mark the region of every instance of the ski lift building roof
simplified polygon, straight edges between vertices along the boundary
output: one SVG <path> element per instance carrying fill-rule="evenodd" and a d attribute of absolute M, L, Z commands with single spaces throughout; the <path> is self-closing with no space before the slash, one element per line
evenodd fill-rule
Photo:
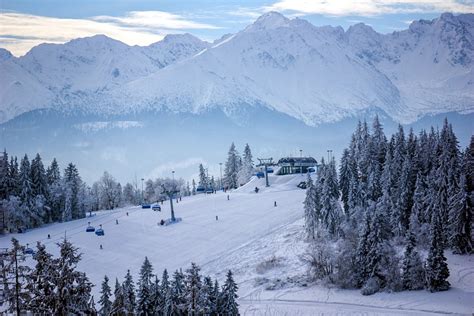
<path fill-rule="evenodd" d="M 310 167 L 318 165 L 317 164 L 317 162 L 315 158 L 311 157 L 284 157 L 279 160 L 278 163 L 279 166 L 298 166 L 296 167 L 303 166 Z"/>

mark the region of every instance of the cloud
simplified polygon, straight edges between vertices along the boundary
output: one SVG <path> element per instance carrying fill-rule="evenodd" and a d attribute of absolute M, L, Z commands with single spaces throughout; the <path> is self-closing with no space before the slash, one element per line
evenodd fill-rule
<path fill-rule="evenodd" d="M 441 12 L 470 13 L 474 12 L 474 1 L 470 0 L 460 2 L 455 0 L 354 0 L 350 1 L 346 0 L 281 0 L 269 6 L 268 5 L 267 10 L 282 11 L 292 11 L 304 14 L 320 14 L 336 16 L 346 16 L 350 15 L 363 16 L 370 16 L 386 14 L 405 13 L 437 13 Z"/>
<path fill-rule="evenodd" d="M 178 15 L 167 12 L 159 11 L 132 11 L 127 13 L 124 17 L 102 16 L 97 16 L 92 18 L 94 21 L 112 23 L 127 27 L 135 27 L 156 28 L 176 30 L 187 29 L 219 29 L 219 27 L 213 25 L 187 20 Z"/>
<path fill-rule="evenodd" d="M 209 29 L 218 28 L 212 25 L 195 22 L 178 15 L 160 11 L 135 11 L 127 13 L 124 17 L 100 16 L 93 17 L 86 19 L 70 19 L 41 16 L 11 12 L 0 13 L 0 46 L 9 50 L 16 56 L 23 55 L 33 47 L 41 43 L 63 43 L 75 38 L 91 36 L 98 34 L 103 34 L 130 45 L 148 45 L 160 40 L 168 33 L 178 33 L 190 29 Z"/>

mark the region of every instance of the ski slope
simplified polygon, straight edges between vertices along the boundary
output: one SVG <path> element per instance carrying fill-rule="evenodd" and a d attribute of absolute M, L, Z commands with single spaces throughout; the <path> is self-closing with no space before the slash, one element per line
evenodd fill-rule
<path fill-rule="evenodd" d="M 85 271 L 94 284 L 99 284 L 106 274 L 112 280 L 117 277 L 121 280 L 129 268 L 136 278 L 145 256 L 149 258 L 159 275 L 166 268 L 170 271 L 181 268 L 187 268 L 192 261 L 205 268 L 207 264 L 226 256 L 228 252 L 259 239 L 302 217 L 302 203 L 305 192 L 292 185 L 294 176 L 284 176 L 285 180 L 273 188 L 276 190 L 263 193 L 231 192 L 227 201 L 227 194 L 223 193 L 196 196 L 185 198 L 179 203 L 174 203 L 176 216 L 184 218 L 182 222 L 166 227 L 158 225 L 161 219 L 169 218 L 170 214 L 169 202 L 165 202 L 160 213 L 134 206 L 113 211 L 98 212 L 96 216 L 65 223 L 54 224 L 29 231 L 24 234 L 14 234 L 0 238 L 0 247 L 9 247 L 11 237 L 15 237 L 23 244 L 29 243 L 31 248 L 38 241 L 45 243 L 49 252 L 58 255 L 58 248 L 54 245 L 66 236 L 83 254 L 79 269 Z M 85 231 L 88 221 L 97 228 L 102 223 L 106 236 L 100 237 Z M 234 268 L 230 264 L 219 268 L 223 271 Z M 253 186 L 260 185 L 257 179 L 253 179 L 249 185 Z M 97 294 L 99 290 L 96 285 L 93 293 Z M 274 207 L 274 201 L 278 202 L 278 207 Z M 47 239 L 47 234 L 51 234 L 51 240 Z M 271 176 L 271 182 L 278 176 Z"/>
<path fill-rule="evenodd" d="M 175 205 L 176 216 L 183 217 L 183 222 L 165 227 L 158 225 L 159 221 L 169 217 L 169 203 L 163 204 L 161 213 L 135 207 L 99 212 L 95 216 L 66 223 L 54 224 L 25 233 L 8 235 L 0 238 L 0 247 L 10 247 L 10 237 L 18 238 L 22 244 L 28 243 L 33 247 L 37 240 L 43 242 L 53 254 L 58 255 L 56 244 L 66 235 L 83 254 L 79 269 L 85 271 L 94 284 L 93 293 L 97 301 L 100 289 L 98 285 L 106 274 L 112 281 L 116 276 L 121 281 L 129 268 L 136 282 L 145 255 L 149 258 L 160 277 L 164 267 L 171 271 L 181 268 L 186 269 L 192 261 L 201 266 L 203 273 L 216 277 L 222 282 L 228 269 L 232 269 L 239 286 L 239 302 L 242 315 L 296 315 L 335 314 L 398 315 L 471 314 L 474 310 L 474 256 L 455 256 L 446 251 L 451 275 L 449 279 L 452 287 L 448 292 L 430 293 L 425 290 L 395 293 L 380 293 L 370 296 L 362 296 L 358 290 L 340 290 L 308 280 L 306 263 L 300 261 L 306 248 L 303 236 L 303 206 L 305 191 L 297 188 L 297 184 L 306 179 L 306 175 L 284 176 L 269 175 L 271 187 L 265 188 L 265 179 L 252 178 L 249 183 L 232 192 L 187 197 Z M 97 228 L 102 223 L 106 235 L 101 237 L 85 232 L 88 220 Z M 260 188 L 259 194 L 254 193 L 255 186 Z M 46 238 L 51 233 L 51 240 Z"/>

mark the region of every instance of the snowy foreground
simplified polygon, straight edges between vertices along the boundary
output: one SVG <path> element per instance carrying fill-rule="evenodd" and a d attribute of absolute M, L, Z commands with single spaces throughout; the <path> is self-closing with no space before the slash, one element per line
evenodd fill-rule
<path fill-rule="evenodd" d="M 191 262 L 196 262 L 206 274 L 217 277 L 222 281 L 227 270 L 232 269 L 239 284 L 240 310 L 243 315 L 314 315 L 330 313 L 346 314 L 353 313 L 359 314 L 426 315 L 435 313 L 470 314 L 474 313 L 474 256 L 454 256 L 447 253 L 451 275 L 449 279 L 452 287 L 448 292 L 431 293 L 424 291 L 392 293 L 380 293 L 370 296 L 363 296 L 356 290 L 338 290 L 307 282 L 305 265 L 300 259 L 306 247 L 303 238 L 302 202 L 306 191 L 296 188 L 297 184 L 306 178 L 299 176 L 270 176 L 272 188 L 264 188 L 264 179 L 253 179 L 250 183 L 229 194 L 231 199 L 227 201 L 227 194 L 202 195 L 186 198 L 174 206 L 176 214 L 184 219 L 181 223 L 165 227 L 158 226 L 158 222 L 169 217 L 169 204 L 165 203 L 161 212 L 133 207 L 99 213 L 93 217 L 66 223 L 56 224 L 14 235 L 23 244 L 35 245 L 37 240 L 47 245 L 48 250 L 57 255 L 57 248 L 54 244 L 66 236 L 84 253 L 79 269 L 85 272 L 94 284 L 99 284 L 106 273 L 112 281 L 117 276 L 121 281 L 129 268 L 138 281 L 138 271 L 146 255 L 160 276 L 165 267 L 170 271 L 180 268 L 187 269 Z M 101 223 L 105 231 L 104 238 L 85 232 L 88 220 L 97 228 Z M 10 236 L 0 237 L 0 247 L 10 247 Z M 99 286 L 93 288 L 94 297 L 98 298 Z M 255 185 L 262 190 L 257 194 L 253 192 Z M 49 233 L 52 239 L 47 239 Z"/>

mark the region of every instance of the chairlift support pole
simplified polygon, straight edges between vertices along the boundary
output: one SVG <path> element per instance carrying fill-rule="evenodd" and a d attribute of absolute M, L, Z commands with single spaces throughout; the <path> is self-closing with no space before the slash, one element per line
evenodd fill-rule
<path fill-rule="evenodd" d="M 269 187 L 268 172 L 268 166 L 273 164 L 273 158 L 257 158 L 260 162 L 259 166 L 260 165 L 261 166 L 263 165 L 265 169 L 265 175 L 266 183 L 266 187 Z"/>
<path fill-rule="evenodd" d="M 170 202 L 171 214 L 171 221 L 174 222 L 176 221 L 173 204 L 173 196 L 174 194 L 180 192 L 174 188 L 170 190 L 171 189 L 166 189 L 166 188 L 163 183 L 162 186 L 162 194 L 166 194 L 168 197 Z M 175 185 L 175 183 L 172 184 Z"/>

